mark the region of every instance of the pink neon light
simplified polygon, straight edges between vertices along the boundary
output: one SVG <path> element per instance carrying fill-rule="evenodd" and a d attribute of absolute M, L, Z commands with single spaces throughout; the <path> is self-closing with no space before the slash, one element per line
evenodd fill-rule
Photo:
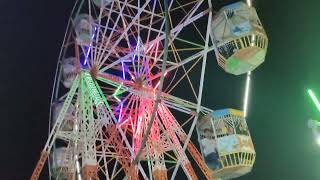
<path fill-rule="evenodd" d="M 157 42 L 155 56 L 155 61 L 157 58 L 158 51 L 159 43 L 159 42 Z M 150 69 L 150 71 L 151 71 L 151 70 Z"/>
<path fill-rule="evenodd" d="M 129 118 L 128 118 L 119 125 L 121 126 L 126 123 L 128 122 Z"/>
<path fill-rule="evenodd" d="M 134 124 L 133 120 L 131 116 L 129 117 L 131 122 L 132 132 L 134 136 L 134 138 L 136 133 L 135 122 Z"/>
<path fill-rule="evenodd" d="M 155 90 L 156 90 L 160 84 L 160 82 L 159 80 L 154 89 Z"/>
<path fill-rule="evenodd" d="M 150 51 L 154 44 L 150 44 L 152 45 L 147 49 L 146 53 L 148 53 Z"/>
<path fill-rule="evenodd" d="M 134 133 L 134 126 L 131 116 L 129 117 L 131 124 L 131 126 Z"/>
<path fill-rule="evenodd" d="M 159 43 L 158 41 L 156 47 L 155 60 L 157 57 L 158 51 Z"/>
<path fill-rule="evenodd" d="M 136 128 L 136 132 L 134 136 L 136 139 L 139 132 L 140 134 L 141 128 L 141 124 L 142 118 L 140 115 L 138 118 L 138 123 Z"/>

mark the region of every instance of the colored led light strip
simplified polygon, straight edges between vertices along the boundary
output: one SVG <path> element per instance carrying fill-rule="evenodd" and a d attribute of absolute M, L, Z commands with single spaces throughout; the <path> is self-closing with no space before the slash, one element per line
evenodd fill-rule
<path fill-rule="evenodd" d="M 138 38 L 137 45 L 135 48 L 134 57 L 133 55 L 133 60 L 134 62 L 136 55 L 136 51 L 137 53 L 138 49 L 140 50 L 139 46 L 140 42 Z"/>
<path fill-rule="evenodd" d="M 308 89 L 308 92 L 310 96 L 317 108 L 320 113 L 320 104 L 317 98 L 311 89 Z"/>
<path fill-rule="evenodd" d="M 160 82 L 159 80 L 154 89 L 155 90 L 156 90 L 160 84 Z"/>
<path fill-rule="evenodd" d="M 124 67 L 124 63 L 125 62 L 121 61 L 122 66 L 122 70 L 123 80 L 127 79 L 125 77 Z"/>
<path fill-rule="evenodd" d="M 121 122 L 120 127 L 124 124 L 126 124 L 127 123 L 129 119 L 127 118 L 125 121 Z"/>
<path fill-rule="evenodd" d="M 116 96 L 113 97 L 120 103 L 122 101 Z"/>
<path fill-rule="evenodd" d="M 147 49 L 146 53 L 148 53 L 150 51 L 154 44 L 151 44 L 149 48 Z"/>
<path fill-rule="evenodd" d="M 131 125 L 133 133 L 134 134 L 135 134 L 135 130 L 133 120 L 132 122 L 132 117 L 131 116 L 129 117 Z"/>
<path fill-rule="evenodd" d="M 93 42 L 91 42 L 89 46 L 89 48 L 87 52 L 85 60 L 84 65 L 86 65 L 89 54 L 91 49 L 92 43 Z M 94 39 L 96 30 L 96 27 L 94 27 L 94 32 L 92 36 L 92 40 Z"/>
<path fill-rule="evenodd" d="M 121 84 L 119 87 L 118 85 L 118 87 L 114 93 L 113 92 L 113 96 L 117 96 L 119 91 L 122 86 Z"/>
<path fill-rule="evenodd" d="M 251 76 L 251 72 L 249 71 L 247 74 L 246 84 L 245 91 L 244 102 L 243 106 L 244 116 L 245 117 L 247 116 L 248 102 L 249 97 L 250 85 Z"/>
<path fill-rule="evenodd" d="M 140 115 L 138 118 L 138 121 L 135 133 L 134 137 L 137 138 L 138 133 L 140 133 L 141 128 L 141 124 L 142 118 Z"/>
<path fill-rule="evenodd" d="M 121 118 L 123 106 L 123 102 L 122 104 L 121 102 L 119 115 L 118 119 L 118 123 L 122 122 L 121 121 Z"/>

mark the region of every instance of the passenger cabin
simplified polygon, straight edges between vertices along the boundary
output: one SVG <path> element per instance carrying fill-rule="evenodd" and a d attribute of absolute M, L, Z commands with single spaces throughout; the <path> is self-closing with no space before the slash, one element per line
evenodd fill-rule
<path fill-rule="evenodd" d="M 232 179 L 241 176 L 250 172 L 255 161 L 256 154 L 254 148 L 246 122 L 243 115 L 243 112 L 235 109 L 225 109 L 216 111 L 211 114 L 201 117 L 197 123 L 197 130 L 199 137 L 199 142 L 203 158 L 206 164 L 213 172 L 215 179 Z"/>
<path fill-rule="evenodd" d="M 70 162 L 70 158 L 72 158 L 68 156 L 67 149 L 67 147 L 65 147 L 65 143 L 62 143 L 62 141 L 56 141 L 52 149 L 52 153 L 50 153 L 50 160 L 51 176 L 55 179 L 68 179 L 69 171 L 68 172 L 68 167 Z M 74 105 L 70 104 L 69 108 L 68 108 L 66 113 L 65 113 L 63 121 L 60 127 L 61 130 L 64 131 L 69 132 L 74 130 L 75 120 L 76 109 Z M 59 115 L 60 114 L 63 107 L 64 101 L 58 101 L 53 104 L 52 109 L 52 114 L 51 127 L 53 127 L 58 119 Z"/>
<path fill-rule="evenodd" d="M 86 46 L 90 46 L 91 43 L 93 38 L 94 30 L 94 23 L 93 19 L 90 15 L 86 14 L 79 14 L 74 20 L 74 27 L 76 35 L 76 40 L 78 44 Z"/>
<path fill-rule="evenodd" d="M 68 164 L 70 161 L 70 157 L 66 157 L 68 156 L 67 149 L 66 147 L 62 147 L 58 148 L 55 148 L 51 154 L 50 157 L 50 161 L 51 175 L 56 179 L 61 179 L 61 180 L 69 178 L 68 177 Z"/>
<path fill-rule="evenodd" d="M 245 2 L 238 2 L 222 7 L 213 19 L 212 24 L 212 30 L 211 34 L 215 45 L 216 45 L 216 55 L 218 63 L 226 72 L 236 75 L 243 74 L 253 70 L 263 63 L 266 55 L 268 43 L 268 38 L 254 7 L 249 7 Z"/>
<path fill-rule="evenodd" d="M 68 57 L 70 58 L 63 59 L 62 62 L 62 78 L 63 76 L 62 82 L 64 86 L 64 87 L 69 88 L 72 86 L 73 82 L 75 79 L 77 75 L 77 70 L 76 61 L 77 61 L 75 57 Z"/>
<path fill-rule="evenodd" d="M 72 131 L 74 126 L 76 109 L 74 105 L 72 104 L 71 103 L 66 113 L 65 114 L 63 123 L 61 125 L 61 130 L 66 131 Z M 64 101 L 60 101 L 53 104 L 52 109 L 52 120 L 51 122 L 52 128 L 56 122 L 61 111 L 63 106 Z"/>
<path fill-rule="evenodd" d="M 312 131 L 314 137 L 317 144 L 320 145 L 320 121 L 316 120 L 314 120 L 310 119 L 308 122 L 308 126 Z"/>
<path fill-rule="evenodd" d="M 100 7 L 104 7 L 110 5 L 112 2 L 112 0 L 93 0 L 93 2 L 96 6 Z"/>

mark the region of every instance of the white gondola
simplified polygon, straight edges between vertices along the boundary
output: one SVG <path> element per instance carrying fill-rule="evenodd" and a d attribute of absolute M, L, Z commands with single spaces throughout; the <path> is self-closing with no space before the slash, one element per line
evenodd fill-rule
<path fill-rule="evenodd" d="M 77 75 L 77 68 L 75 64 L 76 60 L 76 58 L 72 57 L 68 58 L 67 58 L 62 61 L 63 84 L 66 88 L 70 88 L 71 87 L 73 82 Z"/>
<path fill-rule="evenodd" d="M 212 22 L 212 30 L 211 34 L 216 46 L 216 55 L 218 63 L 226 72 L 236 75 L 243 74 L 253 70 L 263 63 L 267 52 L 268 40 L 266 33 L 257 15 L 255 8 L 249 6 L 243 2 L 238 2 L 223 7 L 216 15 Z"/>
<path fill-rule="evenodd" d="M 204 160 L 207 165 L 213 172 L 215 179 L 232 179 L 241 176 L 250 172 L 255 161 L 256 154 L 254 148 L 247 125 L 242 112 L 234 109 L 224 109 L 222 110 L 215 111 L 211 114 L 200 118 L 197 124 L 197 131 L 199 135 L 199 142 Z"/>
<path fill-rule="evenodd" d="M 316 144 L 320 146 L 320 121 L 310 119 L 308 122 L 308 126 L 311 130 L 312 128 L 312 132 L 315 139 L 315 142 L 318 143 Z"/>
<path fill-rule="evenodd" d="M 76 112 L 74 105 L 70 104 L 70 105 L 64 117 L 64 124 L 61 125 L 62 130 L 65 131 L 72 131 L 74 125 L 75 115 L 75 110 Z M 53 108 L 52 115 L 52 127 L 55 124 L 60 113 L 63 105 L 63 102 L 58 102 L 54 104 L 52 108 Z"/>
<path fill-rule="evenodd" d="M 104 7 L 110 5 L 112 2 L 112 0 L 93 0 L 94 4 L 99 7 Z"/>
<path fill-rule="evenodd" d="M 55 178 L 56 179 L 66 180 L 68 177 L 68 164 L 70 161 L 67 152 L 67 148 L 65 147 L 61 147 L 59 148 L 55 148 L 51 154 L 50 159 L 51 157 L 51 176 Z"/>
<path fill-rule="evenodd" d="M 93 27 L 94 22 L 92 17 L 90 15 L 86 14 L 79 14 L 74 20 L 74 25 L 76 36 L 76 40 L 78 44 L 86 46 L 90 46 L 90 44 L 91 44 L 94 31 L 94 25 Z"/>

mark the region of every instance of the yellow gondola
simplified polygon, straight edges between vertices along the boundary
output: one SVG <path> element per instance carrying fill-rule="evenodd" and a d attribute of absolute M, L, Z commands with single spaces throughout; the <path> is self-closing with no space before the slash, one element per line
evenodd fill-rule
<path fill-rule="evenodd" d="M 238 2 L 223 7 L 216 15 L 212 22 L 212 30 L 211 34 L 216 46 L 216 55 L 218 63 L 226 72 L 236 75 L 239 75 L 253 70 L 263 63 L 267 52 L 268 40 L 266 33 L 257 15 L 255 8 L 249 6 L 243 2 Z"/>
<path fill-rule="evenodd" d="M 197 123 L 197 130 L 199 137 L 199 142 L 204 160 L 207 165 L 213 172 L 215 179 L 232 179 L 241 176 L 250 172 L 254 164 L 256 155 L 248 128 L 242 112 L 234 109 L 222 109 L 214 112 L 199 119 Z"/>

